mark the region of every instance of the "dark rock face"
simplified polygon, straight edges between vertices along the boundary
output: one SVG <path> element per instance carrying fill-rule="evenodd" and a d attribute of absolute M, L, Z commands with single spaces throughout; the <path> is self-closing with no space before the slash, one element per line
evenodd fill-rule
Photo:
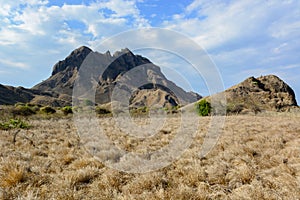
<path fill-rule="evenodd" d="M 58 73 L 59 72 L 61 72 L 68 68 L 73 69 L 77 68 L 78 71 L 78 69 L 88 54 L 93 51 L 90 48 L 83 46 L 73 51 L 65 60 L 61 61 L 60 61 L 54 65 L 52 73 L 52 76 Z"/>
<path fill-rule="evenodd" d="M 225 92 L 229 109 L 228 112 L 257 112 L 266 110 L 267 111 L 284 111 L 289 109 L 290 107 L 297 106 L 297 104 L 294 91 L 283 81 L 275 75 L 268 75 L 256 78 L 252 77 L 248 78 L 243 82 L 228 89 Z"/>
<path fill-rule="evenodd" d="M 144 64 L 151 63 L 148 59 L 143 57 L 139 55 L 135 55 L 127 48 L 120 51 L 121 52 L 117 52 L 111 57 L 107 57 L 114 61 L 107 67 L 102 76 L 102 80 L 114 80 L 118 77 L 117 76 L 132 69 L 133 68 Z"/>

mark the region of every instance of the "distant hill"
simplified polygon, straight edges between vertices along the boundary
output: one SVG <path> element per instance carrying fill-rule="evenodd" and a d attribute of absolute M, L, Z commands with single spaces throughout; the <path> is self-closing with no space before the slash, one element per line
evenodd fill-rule
<path fill-rule="evenodd" d="M 10 86 L 2 86 L 0 89 L 0 104 L 14 104 L 17 102 L 29 102 L 43 105 L 60 106 L 71 105 L 73 89 L 76 78 L 83 78 L 80 73 L 80 68 L 88 58 L 92 58 L 94 73 L 88 74 L 89 77 L 85 77 L 88 81 L 86 90 L 94 87 L 95 81 L 97 84 L 95 99 L 95 104 L 108 104 L 111 100 L 111 95 L 116 84 L 126 77 L 126 73 L 132 70 L 136 73 L 135 80 L 127 83 L 128 89 L 133 89 L 138 86 L 138 90 L 133 92 L 130 102 L 131 106 L 153 106 L 168 107 L 187 104 L 199 100 L 201 96 L 192 92 L 187 92 L 166 78 L 162 73 L 159 67 L 155 65 L 148 59 L 139 55 L 134 55 L 128 48 L 115 52 L 112 56 L 108 50 L 105 54 L 92 51 L 90 48 L 83 46 L 73 51 L 63 60 L 54 65 L 51 76 L 46 80 L 36 85 L 31 89 L 8 87 Z M 156 94 L 160 94 L 158 98 L 152 98 Z M 135 85 L 144 82 L 148 85 Z M 138 92 L 142 90 L 144 92 Z"/>
<path fill-rule="evenodd" d="M 7 105 L 14 104 L 18 102 L 27 102 L 31 101 L 34 97 L 33 91 L 20 87 L 5 86 L 0 84 L 0 105 L 2 104 Z"/>
<path fill-rule="evenodd" d="M 218 95 L 225 97 L 226 101 L 226 110 L 227 114 L 240 114 L 255 113 L 267 111 L 289 111 L 294 109 L 298 110 L 295 94 L 291 87 L 278 77 L 274 75 L 267 75 L 256 78 L 254 77 L 250 77 L 238 84 L 233 86 L 222 92 L 212 96 L 208 96 L 203 98 L 210 102 L 213 97 L 216 97 L 217 104 L 224 105 L 224 102 L 218 102 Z M 191 104 L 184 107 L 183 110 L 190 110 L 195 108 L 194 104 Z"/>

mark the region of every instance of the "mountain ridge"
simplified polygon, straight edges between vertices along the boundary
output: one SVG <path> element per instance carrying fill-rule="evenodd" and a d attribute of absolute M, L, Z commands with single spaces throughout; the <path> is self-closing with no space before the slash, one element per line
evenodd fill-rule
<path fill-rule="evenodd" d="M 125 88 L 131 95 L 128 100 L 131 107 L 147 106 L 154 107 L 170 107 L 186 105 L 197 101 L 202 98 L 199 94 L 192 92 L 187 92 L 165 77 L 158 66 L 154 64 L 148 59 L 140 55 L 135 55 L 127 48 L 122 49 L 113 53 L 113 56 L 108 50 L 104 53 L 95 52 L 88 47 L 83 46 L 74 50 L 63 60 L 57 62 L 53 67 L 52 72 L 49 78 L 39 83 L 31 88 L 16 87 L 0 85 L 0 104 L 8 104 L 12 105 L 19 102 L 53 106 L 60 107 L 68 105 L 72 105 L 72 98 L 75 81 L 85 78 L 86 84 L 83 88 L 79 88 L 84 92 L 90 92 L 95 88 L 95 103 L 99 105 L 108 103 L 112 101 L 112 95 L 115 87 Z M 281 111 L 288 110 L 289 107 L 297 106 L 294 90 L 278 77 L 274 75 L 267 75 L 258 78 L 250 77 L 240 83 L 229 88 L 224 91 L 229 106 L 232 112 L 245 112 L 253 110 L 270 110 Z M 91 70 L 89 74 L 82 73 L 86 69 Z M 78 98 L 82 98 L 79 94 Z"/>
<path fill-rule="evenodd" d="M 96 96 L 95 103 L 98 104 L 104 104 L 110 102 L 111 98 L 111 94 L 116 84 L 119 83 L 122 78 L 126 77 L 133 71 L 133 73 L 140 73 L 133 78 L 137 79 L 129 83 L 129 87 L 131 90 L 137 87 L 136 83 L 152 83 L 153 87 L 148 92 L 154 92 L 154 90 L 165 90 L 165 88 L 171 88 L 178 96 L 177 100 L 174 105 L 173 99 L 177 99 L 168 91 L 164 97 L 164 101 L 151 102 L 151 104 L 157 103 L 161 106 L 176 106 L 180 104 L 192 103 L 202 97 L 195 93 L 185 91 L 174 83 L 166 78 L 159 68 L 148 59 L 139 55 L 135 55 L 127 48 L 122 49 L 113 53 L 113 55 L 108 51 L 104 53 L 95 52 L 86 46 L 82 46 L 74 50 L 63 60 L 57 62 L 53 67 L 52 72 L 49 78 L 26 90 L 31 96 L 27 98 L 19 98 L 16 93 L 14 101 L 10 102 L 7 100 L 1 102 L 7 104 L 13 104 L 17 101 L 25 102 L 29 102 L 42 105 L 46 104 L 54 106 L 63 106 L 72 104 L 72 97 L 74 84 L 78 77 L 79 79 L 85 77 L 89 83 L 87 83 L 85 90 L 87 91 L 94 86 L 92 82 L 97 82 Z M 88 69 L 93 70 L 87 75 L 82 71 Z M 81 66 L 86 67 L 87 64 L 89 66 L 81 71 Z M 166 102 L 172 99 L 172 103 Z M 156 87 L 159 85 L 164 87 Z M 141 101 L 141 99 L 137 99 L 137 101 Z M 169 95 L 174 97 L 169 98 Z"/>

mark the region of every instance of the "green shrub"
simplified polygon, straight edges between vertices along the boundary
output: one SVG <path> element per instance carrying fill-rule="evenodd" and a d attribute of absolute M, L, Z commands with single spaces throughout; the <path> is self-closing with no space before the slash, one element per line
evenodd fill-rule
<path fill-rule="evenodd" d="M 56 110 L 49 106 L 45 106 L 47 107 L 43 107 L 39 110 L 43 113 L 48 114 L 52 114 L 56 113 Z"/>
<path fill-rule="evenodd" d="M 24 106 L 28 107 L 35 112 L 38 112 L 40 110 L 41 106 L 42 105 L 36 104 L 38 105 L 30 103 L 26 103 L 26 105 Z"/>
<path fill-rule="evenodd" d="M 201 116 L 208 116 L 211 112 L 211 106 L 209 102 L 204 99 L 196 103 L 196 107 L 197 113 Z"/>
<path fill-rule="evenodd" d="M 108 109 L 100 107 L 96 107 L 96 110 L 95 110 L 97 114 L 109 114 L 112 112 L 108 110 Z"/>
<path fill-rule="evenodd" d="M 173 114 L 181 112 L 179 111 L 180 107 L 180 105 L 176 105 L 178 106 L 166 107 L 159 108 L 164 111 L 168 114 Z"/>
<path fill-rule="evenodd" d="M 62 108 L 62 113 L 63 111 L 64 115 L 72 114 L 73 112 L 72 107 L 70 106 L 66 106 Z"/>
<path fill-rule="evenodd" d="M 149 108 L 145 106 L 144 107 L 140 107 L 137 109 L 138 113 L 148 113 L 149 112 Z"/>
<path fill-rule="evenodd" d="M 29 107 L 34 107 L 35 105 L 30 103 L 26 103 L 26 106 Z"/>
<path fill-rule="evenodd" d="M 145 114 L 149 112 L 149 108 L 145 106 L 141 107 L 139 107 L 135 109 L 132 110 L 133 113 L 138 114 Z"/>
<path fill-rule="evenodd" d="M 15 115 L 28 116 L 35 114 L 37 113 L 30 107 L 25 105 L 18 105 L 17 107 L 13 108 L 12 112 L 14 116 Z"/>
<path fill-rule="evenodd" d="M 73 113 L 76 112 L 81 112 L 82 111 L 82 107 L 77 106 L 73 106 L 72 109 Z"/>
<path fill-rule="evenodd" d="M 0 121 L 0 129 L 3 130 L 16 129 L 14 128 L 26 129 L 30 128 L 30 125 L 23 121 L 19 119 L 10 119 L 9 121 L 2 123 Z"/>
<path fill-rule="evenodd" d="M 144 106 L 140 107 L 133 107 L 128 110 L 130 110 L 130 114 L 133 116 L 146 116 L 148 115 L 150 110 L 149 109 L 148 107 Z"/>
<path fill-rule="evenodd" d="M 31 106 L 31 110 L 34 110 L 32 111 L 36 112 L 40 111 L 40 106 L 36 105 L 32 107 Z"/>

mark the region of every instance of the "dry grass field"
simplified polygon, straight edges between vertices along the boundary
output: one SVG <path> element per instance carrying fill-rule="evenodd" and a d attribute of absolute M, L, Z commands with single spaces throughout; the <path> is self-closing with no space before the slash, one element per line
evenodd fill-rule
<path fill-rule="evenodd" d="M 223 127 L 223 132 L 213 150 L 204 159 L 198 157 L 204 137 L 208 128 L 210 117 L 199 117 L 200 128 L 197 132 L 192 144 L 177 161 L 166 167 L 152 172 L 137 174 L 121 172 L 108 167 L 94 158 L 81 146 L 71 117 L 42 119 L 26 119 L 32 127 L 27 129 L 0 130 L 0 199 L 121 199 L 237 199 L 286 199 L 291 200 L 300 198 L 300 116 L 294 115 L 279 115 L 257 116 L 228 116 Z M 111 118 L 99 118 L 100 125 L 108 131 L 108 136 L 117 140 L 120 147 L 128 151 L 141 151 L 145 148 L 152 150 L 158 149 L 168 143 L 174 137 L 173 133 L 179 122 L 177 117 L 171 117 L 166 128 L 147 140 L 134 139 L 124 134 L 118 133 L 119 129 L 113 127 Z"/>

